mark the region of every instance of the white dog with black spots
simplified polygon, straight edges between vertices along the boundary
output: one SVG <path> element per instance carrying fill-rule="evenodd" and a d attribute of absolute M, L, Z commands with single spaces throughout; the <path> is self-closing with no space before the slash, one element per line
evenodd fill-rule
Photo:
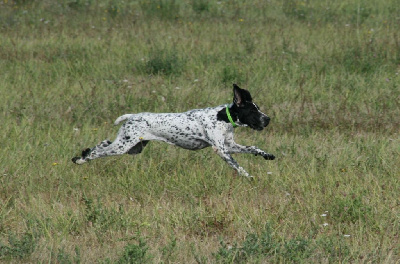
<path fill-rule="evenodd" d="M 233 103 L 229 105 L 221 105 L 216 107 L 201 109 L 196 109 L 181 113 L 149 113 L 127 114 L 118 117 L 114 124 L 117 125 L 122 121 L 126 121 L 121 127 L 116 138 L 113 142 L 106 140 L 91 149 L 84 150 L 81 157 L 75 157 L 71 160 L 77 164 L 82 164 L 86 162 L 98 158 L 126 154 L 140 154 L 147 143 L 152 140 L 161 141 L 187 149 L 192 150 L 197 150 L 212 146 L 216 153 L 241 175 L 248 177 L 252 177 L 232 158 L 231 154 L 238 153 L 247 153 L 261 156 L 268 160 L 274 160 L 275 156 L 264 151 L 254 146 L 243 146 L 234 142 L 233 136 L 235 126 L 243 127 L 248 126 L 253 129 L 257 130 L 261 130 L 269 124 L 270 119 L 266 114 L 262 113 L 257 105 L 253 102 L 249 91 L 240 88 L 234 83 L 233 88 L 234 97 Z"/>

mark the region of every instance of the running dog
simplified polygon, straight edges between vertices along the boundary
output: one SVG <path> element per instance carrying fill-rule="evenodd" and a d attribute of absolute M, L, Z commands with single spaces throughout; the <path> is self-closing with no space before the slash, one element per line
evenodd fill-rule
<path fill-rule="evenodd" d="M 117 118 L 114 124 L 117 125 L 122 121 L 126 121 L 121 127 L 116 138 L 113 142 L 106 140 L 92 148 L 84 150 L 81 156 L 72 158 L 72 161 L 77 164 L 82 164 L 86 162 L 98 158 L 126 154 L 140 154 L 149 141 L 154 140 L 161 141 L 187 149 L 192 150 L 197 150 L 212 146 L 215 152 L 234 169 L 241 175 L 247 177 L 252 177 L 234 160 L 230 154 L 239 153 L 247 153 L 261 156 L 268 160 L 274 160 L 275 156 L 264 151 L 254 146 L 243 146 L 234 142 L 233 136 L 235 127 L 248 127 L 260 131 L 269 124 L 270 119 L 266 114 L 262 113 L 257 105 L 253 101 L 250 92 L 234 84 L 233 89 L 234 98 L 232 104 L 208 108 L 191 110 L 183 113 L 150 113 L 128 114 L 123 115 Z"/>

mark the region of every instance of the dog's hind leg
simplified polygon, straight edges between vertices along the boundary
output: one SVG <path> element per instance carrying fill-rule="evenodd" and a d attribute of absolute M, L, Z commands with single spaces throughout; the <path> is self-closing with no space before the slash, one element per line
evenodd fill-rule
<path fill-rule="evenodd" d="M 139 154 L 147 143 L 147 141 L 141 141 L 140 139 L 134 140 L 128 140 L 117 137 L 117 139 L 113 142 L 106 140 L 97 145 L 91 149 L 85 149 L 82 153 L 82 157 L 75 157 L 71 160 L 77 164 L 82 164 L 86 162 L 97 158 L 127 154 Z"/>
<path fill-rule="evenodd" d="M 141 141 L 128 150 L 127 154 L 135 155 L 136 154 L 140 154 L 145 146 L 146 146 L 149 141 L 147 140 L 141 140 Z"/>

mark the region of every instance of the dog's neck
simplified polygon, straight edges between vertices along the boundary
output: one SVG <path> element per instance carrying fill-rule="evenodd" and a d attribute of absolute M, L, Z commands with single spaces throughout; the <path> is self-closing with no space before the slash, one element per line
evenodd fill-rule
<path fill-rule="evenodd" d="M 222 121 L 227 123 L 231 123 L 226 112 L 226 107 L 222 108 L 217 114 L 217 120 Z M 229 110 L 229 112 L 233 121 L 238 125 L 237 123 L 238 119 L 237 110 L 236 108 L 238 107 L 234 104 L 231 104 L 227 106 Z"/>

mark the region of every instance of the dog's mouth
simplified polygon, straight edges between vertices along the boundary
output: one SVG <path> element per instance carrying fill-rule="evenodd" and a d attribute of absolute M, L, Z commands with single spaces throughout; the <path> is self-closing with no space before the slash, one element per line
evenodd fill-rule
<path fill-rule="evenodd" d="M 263 128 L 265 127 L 254 124 L 249 124 L 250 127 L 255 130 L 259 131 L 263 130 Z"/>

